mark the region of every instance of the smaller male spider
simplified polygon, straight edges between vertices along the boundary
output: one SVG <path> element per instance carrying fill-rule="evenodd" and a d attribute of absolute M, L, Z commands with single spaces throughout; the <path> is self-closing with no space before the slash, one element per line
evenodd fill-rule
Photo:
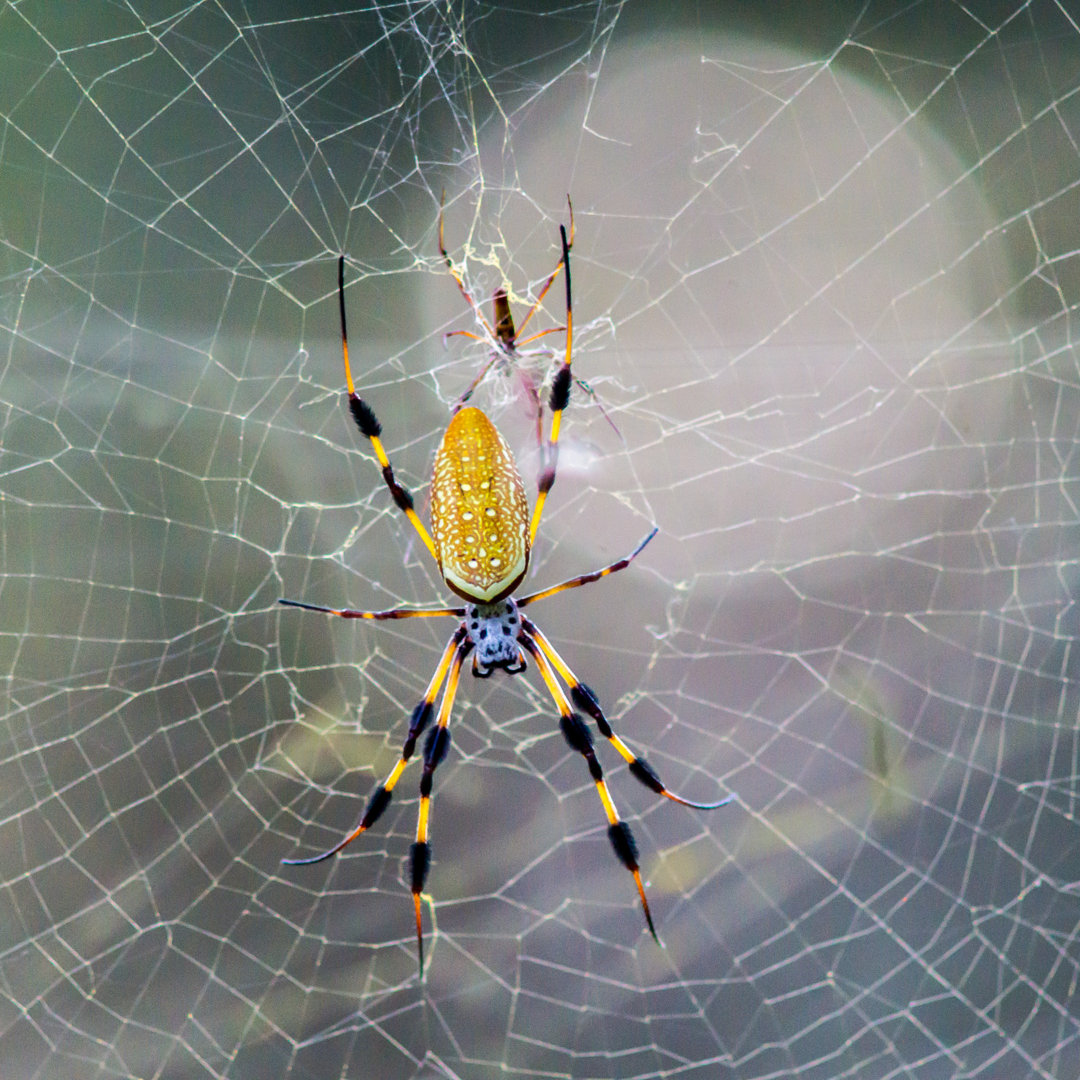
<path fill-rule="evenodd" d="M 560 715 L 560 728 L 569 746 L 585 758 L 607 817 L 609 838 L 619 859 L 633 875 L 650 934 L 659 942 L 639 871 L 636 844 L 628 825 L 619 818 L 594 750 L 593 738 L 581 714 L 586 714 L 627 762 L 632 774 L 653 792 L 694 809 L 714 809 L 731 801 L 731 795 L 713 803 L 694 803 L 669 791 L 651 766 L 624 743 L 604 715 L 594 692 L 577 678 L 549 640 L 521 610 L 535 602 L 598 580 L 627 567 L 657 533 L 655 526 L 629 555 L 603 568 L 514 600 L 511 594 L 524 578 L 546 499 L 554 483 L 561 418 L 569 400 L 572 327 L 569 241 L 564 227 L 559 226 L 566 283 L 566 353 L 550 393 L 551 428 L 538 481 L 537 500 L 530 519 L 523 482 L 510 449 L 488 417 L 477 408 L 462 408 L 452 416 L 436 454 L 431 485 L 431 534 L 420 521 L 411 495 L 397 480 L 381 440 L 381 426 L 370 406 L 356 393 L 349 363 L 344 300 L 344 255 L 338 261 L 338 285 L 343 357 L 350 412 L 363 435 L 369 440 L 390 493 L 436 561 L 447 586 L 467 602 L 463 607 L 356 611 L 282 599 L 283 604 L 351 619 L 376 620 L 449 616 L 460 620 L 412 717 L 398 762 L 373 792 L 358 825 L 331 849 L 313 857 L 282 860 L 289 865 L 311 864 L 330 858 L 374 824 L 390 803 L 393 790 L 415 750 L 417 740 L 431 720 L 442 688 L 435 727 L 429 731 L 424 748 L 416 838 L 409 851 L 420 977 L 424 968 L 421 897 L 432 856 L 428 834 L 434 772 L 451 747 L 449 723 L 462 665 L 471 652 L 473 676 L 485 679 L 497 667 L 512 675 L 526 670 L 526 652 L 532 657 Z"/>
<path fill-rule="evenodd" d="M 542 444 L 542 405 L 539 391 L 531 375 L 521 361 L 523 356 L 518 349 L 548 335 L 567 331 L 567 326 L 552 327 L 521 338 L 526 326 L 540 308 L 550 288 L 566 262 L 565 254 L 555 266 L 519 325 L 515 325 L 506 286 L 497 288 L 492 299 L 493 320 L 490 324 L 465 286 L 462 274 L 454 264 L 445 246 L 443 216 L 445 197 L 444 191 L 440 204 L 438 235 L 439 251 L 460 292 L 484 330 L 482 334 L 466 330 L 451 331 L 444 335 L 444 340 L 459 336 L 486 343 L 492 348 L 489 358 L 455 404 L 455 411 L 466 405 L 479 385 L 494 367 L 509 369 L 519 380 L 534 407 L 537 443 Z M 574 375 L 573 382 L 591 397 L 610 426 L 619 434 L 618 429 L 588 383 Z M 568 196 L 570 231 L 565 251 L 569 251 L 573 244 L 575 228 L 572 204 Z"/>

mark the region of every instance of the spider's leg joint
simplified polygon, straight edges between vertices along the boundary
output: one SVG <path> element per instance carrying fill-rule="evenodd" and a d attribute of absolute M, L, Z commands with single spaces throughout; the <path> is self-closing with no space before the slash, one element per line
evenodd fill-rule
<path fill-rule="evenodd" d="M 395 503 L 406 514 L 414 510 L 414 501 L 411 493 L 400 485 L 394 475 L 392 468 L 389 464 L 381 469 L 384 480 L 390 490 Z"/>
<path fill-rule="evenodd" d="M 421 893 L 425 885 L 431 862 L 431 845 L 427 840 L 410 844 L 410 875 L 411 891 L 415 894 Z"/>
<path fill-rule="evenodd" d="M 406 761 L 410 759 L 414 751 L 416 740 L 429 723 L 434 710 L 434 704 L 432 700 L 424 699 L 414 709 L 410 723 L 409 732 L 403 748 L 402 757 Z"/>
<path fill-rule="evenodd" d="M 392 792 L 384 784 L 380 784 L 373 792 L 364 813 L 361 823 L 361 828 L 365 830 L 377 821 L 389 805 L 392 797 Z"/>
<path fill-rule="evenodd" d="M 425 772 L 432 771 L 444 760 L 449 750 L 451 739 L 450 729 L 445 726 L 438 726 L 429 732 L 426 742 L 424 754 L 425 766 Z"/>
<path fill-rule="evenodd" d="M 410 873 L 415 915 L 419 973 L 422 980 L 424 972 L 424 960 L 421 909 L 421 896 L 430 866 L 431 854 L 430 844 L 426 841 L 416 841 L 410 847 Z"/>
<path fill-rule="evenodd" d="M 538 481 L 538 491 L 541 495 L 545 495 L 552 489 L 556 475 L 556 469 L 554 463 L 550 462 L 545 468 L 541 474 Z M 554 458 L 554 453 L 550 458 Z"/>
<path fill-rule="evenodd" d="M 567 713 L 560 718 L 560 729 L 568 745 L 577 752 L 585 756 L 591 755 L 593 750 L 593 739 L 581 717 L 576 713 Z"/>
<path fill-rule="evenodd" d="M 655 771 L 642 756 L 636 756 L 629 766 L 630 772 L 643 784 L 657 794 L 665 794 L 666 788 Z"/>
<path fill-rule="evenodd" d="M 637 845 L 627 822 L 619 821 L 609 826 L 608 833 L 611 843 L 619 859 L 628 870 L 635 871 L 639 870 Z"/>
<path fill-rule="evenodd" d="M 353 394 L 349 394 L 349 408 L 356 423 L 362 434 L 370 439 L 380 437 L 382 429 L 381 425 L 372 409 L 363 399 Z"/>
<path fill-rule="evenodd" d="M 628 824 L 622 820 L 609 824 L 608 833 L 609 839 L 618 857 L 625 867 L 634 875 L 649 931 L 655 941 L 660 945 L 660 940 L 657 934 L 641 881 L 637 846 Z"/>
<path fill-rule="evenodd" d="M 586 760 L 590 776 L 595 783 L 602 784 L 603 780 L 603 771 L 593 749 L 593 742 L 591 734 L 581 717 L 576 713 L 567 713 L 560 718 L 560 728 L 565 739 L 570 747 L 580 753 Z"/>
<path fill-rule="evenodd" d="M 579 682 L 570 688 L 571 697 L 575 705 L 593 719 L 598 725 L 602 735 L 609 738 L 611 730 L 601 709 L 595 692 L 584 683 Z"/>
<path fill-rule="evenodd" d="M 568 405 L 572 380 L 571 371 L 569 365 L 563 365 L 556 374 L 551 387 L 549 402 L 549 406 L 552 412 L 562 412 Z"/>

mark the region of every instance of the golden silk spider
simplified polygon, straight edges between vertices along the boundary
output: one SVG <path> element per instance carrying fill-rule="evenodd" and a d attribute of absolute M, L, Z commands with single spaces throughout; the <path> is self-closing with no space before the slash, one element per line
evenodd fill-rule
<path fill-rule="evenodd" d="M 542 444 L 542 405 L 539 391 L 530 373 L 520 361 L 526 354 L 518 353 L 520 348 L 548 335 L 569 331 L 567 325 L 553 327 L 522 337 L 526 326 L 541 307 L 549 290 L 566 263 L 567 255 L 574 242 L 575 227 L 572 204 L 568 197 L 569 221 L 569 237 L 562 257 L 545 281 L 532 305 L 527 311 L 519 324 L 515 323 L 510 307 L 508 291 L 505 285 L 498 287 L 492 298 L 492 323 L 487 320 L 465 285 L 462 272 L 456 267 L 445 246 L 443 216 L 445 197 L 444 191 L 440 204 L 438 228 L 438 250 L 462 296 L 483 329 L 483 334 L 461 329 L 444 334 L 444 342 L 452 337 L 464 337 L 487 344 L 491 351 L 487 360 L 455 404 L 455 412 L 467 404 L 480 384 L 492 369 L 506 368 L 519 380 L 532 404 L 535 414 L 537 445 Z M 573 382 L 590 397 L 613 430 L 621 437 L 618 429 L 589 384 L 577 376 L 573 376 Z"/>
<path fill-rule="evenodd" d="M 431 484 L 431 533 L 416 514 L 412 495 L 397 480 L 381 439 L 381 426 L 370 406 L 357 394 L 349 364 L 344 297 L 344 255 L 338 261 L 338 287 L 342 344 L 349 409 L 362 434 L 369 440 L 390 493 L 436 561 L 446 585 L 467 603 L 455 608 L 398 608 L 381 611 L 341 610 L 283 598 L 282 604 L 351 619 L 379 620 L 446 616 L 460 619 L 412 716 L 400 757 L 384 781 L 373 790 L 359 824 L 333 847 L 317 856 L 282 860 L 289 865 L 313 864 L 332 857 L 374 824 L 389 805 L 394 789 L 436 711 L 435 702 L 442 690 L 435 723 L 425 741 L 416 838 L 410 849 L 410 870 L 420 975 L 424 968 L 421 897 L 431 860 L 429 820 L 434 774 L 451 746 L 449 723 L 463 662 L 472 654 L 472 675 L 485 679 L 497 667 L 512 675 L 526 670 L 526 653 L 532 657 L 560 715 L 560 729 L 569 746 L 585 758 L 608 820 L 608 837 L 620 861 L 632 873 L 650 934 L 658 940 L 639 870 L 636 845 L 629 826 L 619 818 L 594 750 L 593 738 L 581 714 L 587 715 L 628 764 L 632 775 L 657 794 L 695 809 L 714 809 L 732 800 L 730 795 L 714 803 L 694 803 L 670 792 L 644 758 L 634 753 L 612 729 L 592 689 L 580 682 L 549 640 L 521 610 L 537 601 L 593 582 L 627 567 L 657 533 L 655 526 L 630 554 L 608 566 L 516 599 L 511 594 L 525 576 L 545 502 L 554 482 L 562 414 L 568 403 L 571 380 L 572 311 L 568 237 L 560 225 L 566 292 L 566 352 L 550 391 L 550 433 L 543 455 L 536 502 L 530 517 L 524 485 L 511 450 L 488 417 L 476 407 L 461 408 L 452 417 L 436 453 Z"/>

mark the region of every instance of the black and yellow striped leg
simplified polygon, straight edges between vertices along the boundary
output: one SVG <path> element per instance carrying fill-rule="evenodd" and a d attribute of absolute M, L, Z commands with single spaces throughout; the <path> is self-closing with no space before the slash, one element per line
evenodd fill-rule
<path fill-rule="evenodd" d="M 460 618 L 465 614 L 465 608 L 444 608 L 434 609 L 400 608 L 377 611 L 362 611 L 350 609 L 336 609 L 325 606 L 281 598 L 278 602 L 283 605 L 329 614 L 348 619 L 380 620 L 391 620 L 411 618 L 422 618 L 452 616 Z"/>
<path fill-rule="evenodd" d="M 431 847 L 428 839 L 430 807 L 434 772 L 449 750 L 451 739 L 448 725 L 458 686 L 462 663 L 474 646 L 466 637 L 464 625 L 453 640 L 454 651 L 440 705 L 436 726 L 429 732 L 424 749 L 424 763 L 420 786 L 420 803 L 415 841 L 410 848 L 410 875 L 415 914 L 419 972 L 422 979 L 424 964 L 422 925 L 422 894 L 431 860 Z"/>
<path fill-rule="evenodd" d="M 560 677 L 568 684 L 573 704 L 596 722 L 601 734 L 610 742 L 629 765 L 630 771 L 637 779 L 652 791 L 682 805 L 699 810 L 709 810 L 718 808 L 731 802 L 734 796 L 730 794 L 715 802 L 705 803 L 694 802 L 673 793 L 665 786 L 656 772 L 642 756 L 635 754 L 613 730 L 606 718 L 592 689 L 578 680 L 547 637 L 529 619 L 522 617 L 522 630 L 533 638 Z"/>
<path fill-rule="evenodd" d="M 596 757 L 590 732 L 579 714 L 573 710 L 544 652 L 529 630 L 523 629 L 519 639 L 533 657 L 560 714 L 560 728 L 568 744 L 585 758 L 608 819 L 608 837 L 619 859 L 633 875 L 646 921 L 651 935 L 659 943 L 640 873 L 636 843 L 628 825 L 620 819 L 604 779 L 602 769 Z"/>
<path fill-rule="evenodd" d="M 350 412 L 361 432 L 370 442 L 382 471 L 383 478 L 397 506 L 407 517 L 425 544 L 434 559 L 438 562 L 438 558 L 432 538 L 416 512 L 412 494 L 397 481 L 387 454 L 381 440 L 381 425 L 372 409 L 357 393 L 351 371 L 348 349 L 344 291 L 344 273 L 345 257 L 341 255 L 338 264 L 338 278 L 339 306 L 343 357 Z"/>
<path fill-rule="evenodd" d="M 599 570 L 587 573 L 565 581 L 541 591 L 526 596 L 515 600 L 519 608 L 568 590 L 588 584 L 626 568 L 635 559 L 659 531 L 655 526 L 630 554 Z"/>
<path fill-rule="evenodd" d="M 572 342 L 572 317 L 570 247 L 564 225 L 560 225 L 560 235 L 562 247 L 562 263 L 565 277 L 566 299 L 566 337 L 564 361 L 557 372 L 552 384 L 549 401 L 551 416 L 551 429 L 543 457 L 543 465 L 538 482 L 538 492 L 530 527 L 530 546 L 535 542 L 545 501 L 553 485 L 556 474 L 560 431 L 562 414 L 568 404 L 572 379 L 571 372 Z"/>
<path fill-rule="evenodd" d="M 383 814 L 390 802 L 394 788 L 414 752 L 417 739 L 429 722 L 433 711 L 433 703 L 445 679 L 452 660 L 466 635 L 466 629 L 462 625 L 450 639 L 422 699 L 413 711 L 409 729 L 398 762 L 384 781 L 373 791 L 359 825 L 335 846 L 317 856 L 297 859 L 283 859 L 283 863 L 290 865 L 309 865 L 323 861 L 336 854 L 370 827 Z"/>

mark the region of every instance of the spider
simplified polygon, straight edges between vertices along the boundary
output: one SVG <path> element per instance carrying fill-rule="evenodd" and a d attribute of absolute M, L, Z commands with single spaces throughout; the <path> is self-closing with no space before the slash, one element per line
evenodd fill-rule
<path fill-rule="evenodd" d="M 548 335 L 567 331 L 567 326 L 552 327 L 522 338 L 521 334 L 542 303 L 557 276 L 565 265 L 567 255 L 574 242 L 574 221 L 572 204 L 568 196 L 570 226 L 569 239 L 562 257 L 546 280 L 535 301 L 526 313 L 520 324 L 516 325 L 511 311 L 506 287 L 498 287 L 492 299 L 492 323 L 488 322 L 465 286 L 462 274 L 455 266 L 445 246 L 443 218 L 445 190 L 440 203 L 438 235 L 439 251 L 460 292 L 484 330 L 483 334 L 462 330 L 451 331 L 444 335 L 444 340 L 459 336 L 493 345 L 491 355 L 456 403 L 455 412 L 465 406 L 487 374 L 497 365 L 509 367 L 520 380 L 535 409 L 537 444 L 542 445 L 542 405 L 539 393 L 530 375 L 517 361 L 519 348 Z M 611 427 L 619 434 L 618 429 L 597 398 L 595 392 L 587 382 L 575 376 L 573 382 L 591 397 Z"/>
<path fill-rule="evenodd" d="M 526 653 L 533 659 L 559 713 L 561 731 L 570 747 L 584 757 L 608 819 L 608 837 L 620 861 L 633 876 L 648 929 L 659 943 L 640 873 L 635 840 L 614 806 L 583 714 L 594 721 L 599 731 L 629 764 L 630 773 L 655 793 L 694 809 L 714 809 L 730 801 L 732 795 L 713 803 L 694 803 L 669 791 L 652 767 L 624 743 L 604 715 L 595 693 L 576 676 L 524 609 L 538 601 L 593 582 L 628 567 L 657 533 L 655 526 L 631 553 L 615 563 L 516 599 L 511 595 L 525 576 L 545 502 L 554 482 L 562 414 L 568 403 L 571 378 L 572 312 L 568 238 L 564 227 L 559 226 L 566 283 L 566 353 L 550 391 L 550 431 L 538 480 L 538 495 L 530 518 L 524 486 L 511 450 L 488 417 L 476 407 L 463 408 L 453 414 L 435 456 L 431 486 L 431 533 L 416 514 L 412 494 L 397 481 L 381 439 L 381 426 L 370 406 L 357 393 L 349 365 L 344 296 L 344 255 L 338 259 L 338 288 L 342 344 L 349 409 L 362 434 L 369 440 L 393 500 L 404 513 L 435 560 L 446 585 L 466 602 L 464 606 L 440 608 L 398 608 L 380 611 L 338 609 L 282 598 L 282 604 L 350 619 L 380 620 L 447 616 L 459 619 L 422 697 L 414 709 L 398 762 L 373 791 L 358 825 L 329 850 L 315 856 L 282 860 L 289 865 L 308 865 L 330 858 L 371 827 L 388 807 L 394 789 L 414 753 L 418 739 L 435 715 L 424 746 L 416 838 L 410 849 L 410 880 L 414 907 L 419 973 L 423 978 L 424 960 L 421 898 L 431 861 L 429 820 L 434 774 L 450 748 L 450 718 L 463 663 L 471 655 L 473 676 L 486 679 L 498 667 L 511 676 L 526 671 Z"/>

